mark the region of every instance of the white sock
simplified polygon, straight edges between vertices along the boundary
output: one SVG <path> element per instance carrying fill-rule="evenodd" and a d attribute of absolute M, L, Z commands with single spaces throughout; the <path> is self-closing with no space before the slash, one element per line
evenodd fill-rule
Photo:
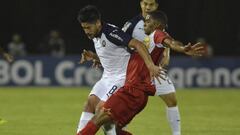
<path fill-rule="evenodd" d="M 110 127 L 111 125 L 111 129 L 107 130 L 103 127 L 103 132 L 104 130 L 105 135 L 117 135 L 116 130 L 116 128 L 115 124 L 111 124 Z"/>
<path fill-rule="evenodd" d="M 77 133 L 83 129 L 86 125 L 88 122 L 89 121 L 91 120 L 94 115 L 93 113 L 87 112 L 82 112 L 79 122 L 77 130 Z"/>
<path fill-rule="evenodd" d="M 181 135 L 181 131 L 180 120 L 180 114 L 177 106 L 175 107 L 168 107 L 167 110 L 167 117 L 171 127 L 173 135 Z"/>

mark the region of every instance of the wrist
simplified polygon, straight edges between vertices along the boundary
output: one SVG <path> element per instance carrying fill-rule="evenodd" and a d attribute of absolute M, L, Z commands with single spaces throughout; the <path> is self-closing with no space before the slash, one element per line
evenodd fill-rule
<path fill-rule="evenodd" d="M 150 69 L 155 65 L 152 63 L 149 64 L 147 64 L 147 68 Z"/>

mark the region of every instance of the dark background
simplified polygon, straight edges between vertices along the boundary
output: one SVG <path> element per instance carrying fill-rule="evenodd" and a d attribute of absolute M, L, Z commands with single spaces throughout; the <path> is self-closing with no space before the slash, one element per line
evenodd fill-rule
<path fill-rule="evenodd" d="M 5 49 L 13 34 L 18 33 L 22 34 L 23 39 L 27 46 L 27 51 L 31 54 L 42 54 L 37 50 L 50 30 L 56 29 L 60 31 L 66 43 L 67 54 L 80 54 L 83 48 L 89 49 L 93 49 L 92 42 L 87 39 L 76 19 L 77 13 L 79 9 L 88 4 L 93 4 L 98 6 L 105 21 L 112 23 L 120 27 L 129 19 L 139 14 L 140 10 L 139 0 L 57 0 L 10 0 L 6 1 L 2 1 L 0 5 L 0 43 Z M 238 56 L 240 53 L 240 7 L 237 0 L 168 0 L 160 0 L 160 8 L 167 13 L 169 20 L 169 27 L 168 32 L 176 39 L 187 43 L 188 41 L 195 42 L 198 37 L 204 37 L 208 43 L 212 45 L 215 55 L 226 56 Z"/>

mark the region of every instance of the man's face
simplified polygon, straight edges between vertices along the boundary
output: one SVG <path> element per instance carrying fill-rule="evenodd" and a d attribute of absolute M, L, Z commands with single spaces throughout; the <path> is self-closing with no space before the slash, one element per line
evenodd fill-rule
<path fill-rule="evenodd" d="M 150 15 L 147 15 L 145 19 L 144 26 L 145 35 L 146 34 L 148 35 L 151 34 L 158 26 L 156 22 L 156 21 L 153 20 Z"/>
<path fill-rule="evenodd" d="M 140 4 L 141 6 L 142 13 L 143 17 L 147 17 L 145 16 L 150 12 L 155 11 L 158 7 L 158 2 L 157 4 L 156 0 L 141 0 Z"/>
<path fill-rule="evenodd" d="M 95 22 L 97 23 L 85 23 L 87 22 L 81 23 L 81 25 L 85 33 L 88 37 L 90 39 L 92 39 L 97 36 L 97 35 L 100 30 L 100 25 L 101 25 L 100 21 Z"/>

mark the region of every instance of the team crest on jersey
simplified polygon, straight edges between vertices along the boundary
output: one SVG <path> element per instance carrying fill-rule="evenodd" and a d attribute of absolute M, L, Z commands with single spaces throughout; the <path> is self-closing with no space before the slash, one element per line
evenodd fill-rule
<path fill-rule="evenodd" d="M 143 41 L 143 42 L 146 46 L 148 50 L 150 47 L 150 37 L 148 36 L 146 36 Z"/>
<path fill-rule="evenodd" d="M 106 45 L 106 41 L 104 39 L 102 42 L 102 47 L 105 47 Z"/>

